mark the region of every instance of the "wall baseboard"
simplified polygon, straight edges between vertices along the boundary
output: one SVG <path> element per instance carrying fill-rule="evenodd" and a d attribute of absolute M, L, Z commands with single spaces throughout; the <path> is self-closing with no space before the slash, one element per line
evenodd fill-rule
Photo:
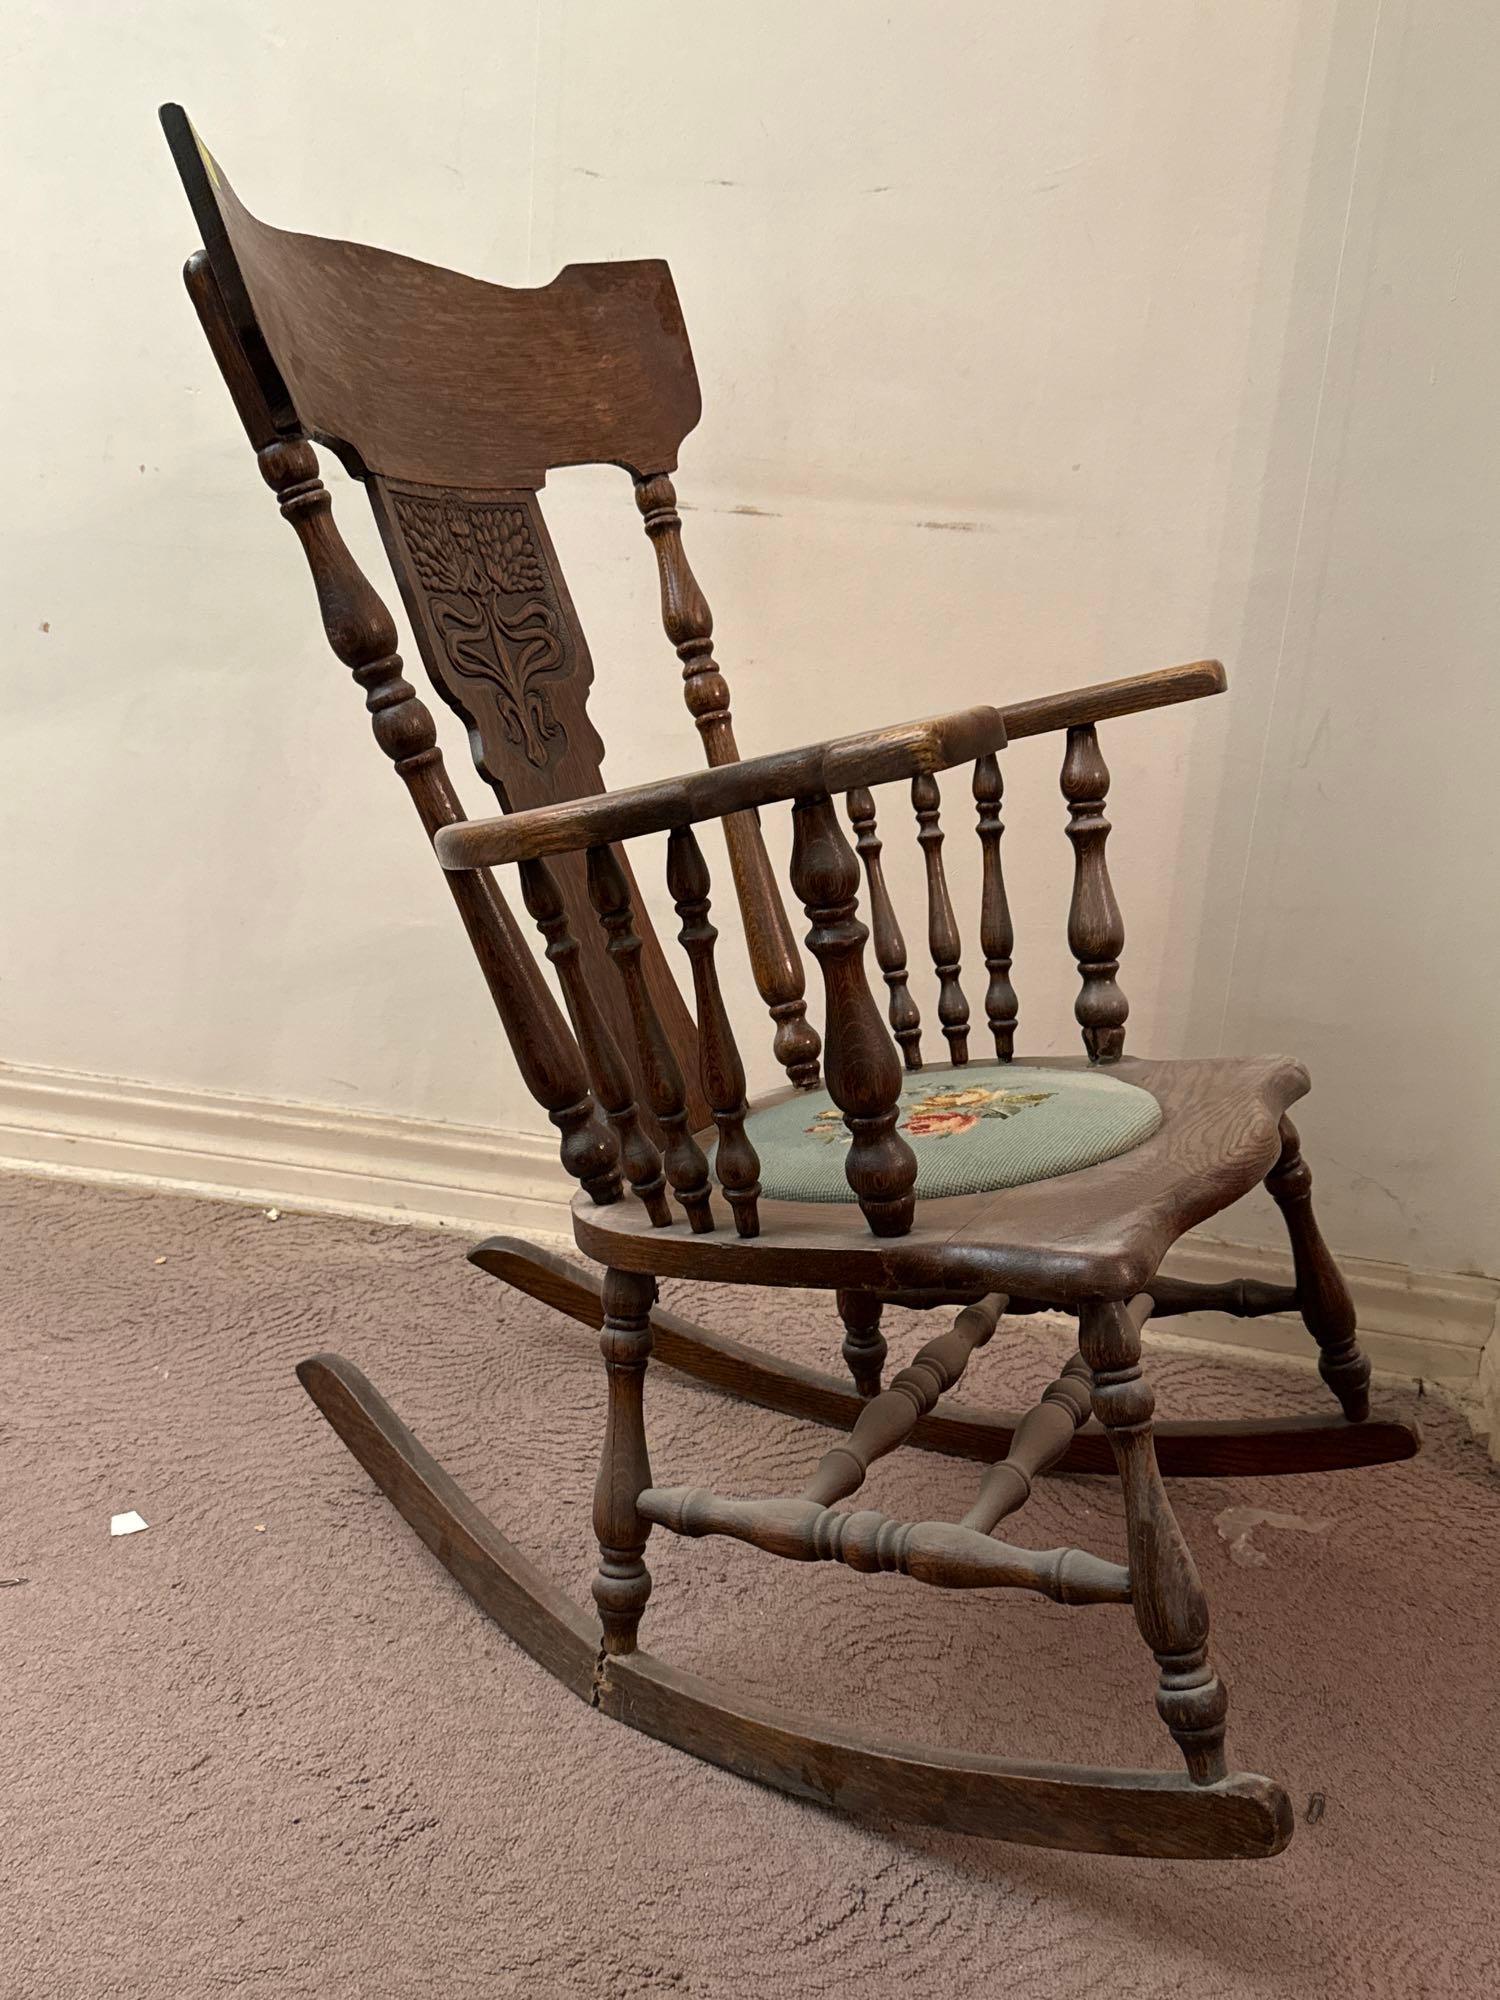
<path fill-rule="evenodd" d="M 280 1103 L 224 1093 L 179 1089 L 87 1074 L 0 1064 L 0 1169 L 149 1187 L 233 1200 L 480 1233 L 503 1231 L 569 1243 L 568 1190 L 552 1141 L 543 1136 L 369 1113 L 342 1107 Z M 1374 1260 L 1343 1258 L 1341 1263 L 1355 1300 L 1364 1347 L 1377 1370 L 1473 1389 L 1486 1345 L 1500 1323 L 1500 1282 L 1461 1274 L 1423 1272 Z M 1230 1322 L 1217 1315 L 1193 1315 L 1170 1321 L 1171 1332 L 1231 1347 L 1307 1360 L 1308 1335 L 1295 1317 Z M 1285 1279 L 1290 1261 L 1271 1250 L 1192 1236 L 1174 1249 L 1166 1267 L 1178 1276 L 1211 1281 L 1240 1275 Z"/>

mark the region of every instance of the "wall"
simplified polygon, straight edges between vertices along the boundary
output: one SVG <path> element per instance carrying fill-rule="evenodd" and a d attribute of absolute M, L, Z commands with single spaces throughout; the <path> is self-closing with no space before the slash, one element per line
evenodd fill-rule
<path fill-rule="evenodd" d="M 1496 1186 L 1481 1110 L 1493 1102 L 1495 933 L 1472 918 L 1487 836 L 1496 446 L 1486 352 L 1496 276 L 1470 247 L 1493 202 L 1497 144 L 1483 99 L 1500 31 L 1484 10 L 1315 0 L 1047 7 L 569 4 L 454 0 L 413 21 L 396 8 L 160 4 L 13 8 L 3 145 L 21 212 L 11 247 L 3 613 L 10 717 L 0 1054 L 13 1063 L 507 1129 L 534 1129 L 434 870 L 319 632 L 294 546 L 257 478 L 175 275 L 195 236 L 153 119 L 159 98 L 184 101 L 253 208 L 284 225 L 372 240 L 509 282 L 543 281 L 568 259 L 665 253 L 682 292 L 706 398 L 678 480 L 746 750 L 1218 653 L 1232 669 L 1229 698 L 1108 731 L 1134 1045 L 1149 1052 L 1288 1048 L 1311 1061 L 1318 1086 L 1304 1122 L 1329 1235 L 1343 1251 L 1444 1271 L 1496 1270 Z M 696 761 L 656 616 L 653 572 L 623 474 L 558 474 L 548 510 L 600 671 L 594 708 L 618 783 Z M 1007 769 L 1020 988 L 1033 1050 L 1073 1045 L 1063 928 L 1069 863 L 1051 746 L 1020 744 Z M 378 563 L 361 496 L 329 468 L 351 541 Z M 909 909 L 917 872 L 892 810 L 888 852 Z M 959 890 L 973 896 L 973 857 L 950 840 Z M 734 968 L 738 1018 L 755 1021 L 747 974 Z M 1229 1233 L 1265 1235 L 1248 1208 Z"/>

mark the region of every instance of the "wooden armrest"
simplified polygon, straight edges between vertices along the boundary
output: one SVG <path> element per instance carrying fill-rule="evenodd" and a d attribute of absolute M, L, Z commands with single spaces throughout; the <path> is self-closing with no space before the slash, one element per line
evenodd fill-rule
<path fill-rule="evenodd" d="M 844 792 L 935 772 L 974 760 L 1004 747 L 1007 727 L 1000 711 L 982 706 L 952 714 L 828 741 L 621 790 L 482 820 L 457 822 L 438 831 L 434 846 L 444 869 L 460 871 L 584 849 L 734 814 L 786 799 Z"/>
<path fill-rule="evenodd" d="M 1005 706 L 1003 713 L 1008 740 L 1089 724 L 1118 716 L 1223 693 L 1228 680 L 1221 662 L 1208 660 L 1171 667 Z"/>

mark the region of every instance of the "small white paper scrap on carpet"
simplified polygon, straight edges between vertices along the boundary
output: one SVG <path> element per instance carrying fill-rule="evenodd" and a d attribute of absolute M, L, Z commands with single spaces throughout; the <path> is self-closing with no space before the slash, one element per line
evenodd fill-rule
<path fill-rule="evenodd" d="M 110 1536 L 121 1536 L 136 1533 L 147 1529 L 149 1524 L 138 1512 L 132 1510 L 113 1515 L 110 1522 Z"/>

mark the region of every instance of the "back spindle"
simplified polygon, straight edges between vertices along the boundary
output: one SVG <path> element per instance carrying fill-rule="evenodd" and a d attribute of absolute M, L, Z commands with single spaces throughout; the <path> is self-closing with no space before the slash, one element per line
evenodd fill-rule
<path fill-rule="evenodd" d="M 888 1011 L 892 1031 L 901 1049 L 906 1068 L 913 1072 L 921 1067 L 919 1008 L 909 989 L 906 946 L 884 877 L 881 842 L 876 831 L 876 806 L 871 790 L 858 787 L 847 795 L 846 803 L 869 893 L 871 926 L 876 959 L 889 992 Z"/>
<path fill-rule="evenodd" d="M 655 1228 L 671 1224 L 661 1157 L 640 1124 L 631 1075 L 592 992 L 577 940 L 572 935 L 557 878 L 544 860 L 532 859 L 518 865 L 524 902 L 546 943 L 546 956 L 555 969 L 575 1035 L 599 1103 L 618 1136 L 623 1169 Z"/>
<path fill-rule="evenodd" d="M 940 824 L 941 795 L 936 778 L 927 772 L 912 779 L 911 797 L 918 824 L 918 838 L 923 852 L 927 884 L 929 947 L 939 982 L 939 1022 L 949 1045 L 950 1062 L 957 1067 L 967 1064 L 969 1010 L 960 982 L 960 938 L 942 861 L 943 835 Z"/>
<path fill-rule="evenodd" d="M 982 854 L 980 937 L 988 979 L 985 1001 L 986 1018 L 994 1040 L 997 1061 L 1005 1063 L 1012 1061 L 1019 1002 L 1010 977 L 1014 938 L 1001 861 L 1003 781 L 997 756 L 991 754 L 975 762 L 973 788 Z"/>
<path fill-rule="evenodd" d="M 647 988 L 641 961 L 642 941 L 635 928 L 628 881 L 613 847 L 596 845 L 587 851 L 587 872 L 590 897 L 606 935 L 608 953 L 620 976 L 635 1033 L 641 1077 L 664 1138 L 663 1160 L 666 1175 L 696 1234 L 714 1230 L 706 1157 L 689 1132 L 683 1076 Z"/>
<path fill-rule="evenodd" d="M 674 828 L 668 840 L 667 881 L 681 925 L 679 938 L 691 962 L 696 1004 L 702 1085 L 719 1133 L 714 1166 L 742 1239 L 758 1236 L 759 1158 L 745 1131 L 745 1074 L 723 1000 L 713 954 L 718 932 L 710 920 L 710 875 L 702 850 L 690 826 Z"/>
<path fill-rule="evenodd" d="M 724 830 L 756 986 L 775 1023 L 774 1054 L 792 1082 L 802 1088 L 815 1088 L 819 1080 L 820 1041 L 806 1015 L 804 970 L 765 845 L 757 812 L 751 810 L 726 816 Z M 710 767 L 739 761 L 727 683 L 713 653 L 713 614 L 686 558 L 673 482 L 664 472 L 636 481 L 636 500 L 657 559 L 663 626 L 682 664 L 685 701 L 699 731 Z"/>
<path fill-rule="evenodd" d="M 1110 774 L 1100 751 L 1094 724 L 1069 727 L 1060 783 L 1070 814 L 1067 832 L 1075 853 L 1075 872 L 1068 927 L 1069 946 L 1077 962 L 1082 984 L 1074 1009 L 1091 1063 L 1113 1063 L 1123 1054 L 1128 1003 L 1116 979 L 1124 938 L 1123 923 L 1106 866 L 1105 849 L 1111 826 L 1104 813 Z"/>

